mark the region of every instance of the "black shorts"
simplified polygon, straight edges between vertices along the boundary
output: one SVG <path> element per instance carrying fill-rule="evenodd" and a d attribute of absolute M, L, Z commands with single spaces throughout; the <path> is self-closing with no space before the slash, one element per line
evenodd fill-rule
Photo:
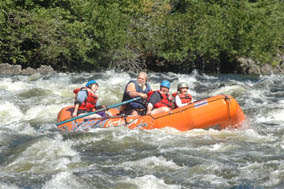
<path fill-rule="evenodd" d="M 138 109 L 130 108 L 126 108 L 124 111 L 125 114 L 128 115 L 132 115 L 130 114 L 134 111 L 137 111 L 138 115 L 145 115 L 146 113 L 146 109 L 142 108 L 144 109 Z"/>

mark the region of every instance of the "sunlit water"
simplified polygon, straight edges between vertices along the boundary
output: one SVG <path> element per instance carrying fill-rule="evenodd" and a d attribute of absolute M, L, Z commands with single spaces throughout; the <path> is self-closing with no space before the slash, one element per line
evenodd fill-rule
<path fill-rule="evenodd" d="M 133 73 L 117 73 L 112 70 L 105 73 L 96 73 L 68 74 L 60 73 L 49 75 L 36 74 L 31 76 L 0 76 L 0 188 L 86 188 L 103 188 L 140 189 L 149 188 L 153 189 L 168 188 L 172 189 L 181 188 L 284 188 L 284 76 L 277 75 L 265 76 L 223 75 L 200 75 L 196 73 L 185 75 L 169 73 L 165 74 L 157 73 L 149 75 L 149 80 L 153 89 L 158 89 L 160 80 L 167 79 L 172 82 L 171 92 L 175 92 L 178 82 L 184 81 L 190 85 L 190 92 L 195 100 L 219 94 L 225 94 L 232 95 L 238 101 L 247 117 L 247 124 L 241 130 L 194 130 L 183 132 L 168 128 L 160 130 L 131 130 L 124 127 L 93 129 L 87 132 L 65 134 L 57 130 L 55 124 L 58 111 L 65 106 L 73 104 L 74 96 L 72 92 L 75 88 L 83 86 L 88 79 L 97 79 L 99 86 L 98 95 L 102 104 L 109 105 L 120 103 L 125 84 L 136 77 Z"/>

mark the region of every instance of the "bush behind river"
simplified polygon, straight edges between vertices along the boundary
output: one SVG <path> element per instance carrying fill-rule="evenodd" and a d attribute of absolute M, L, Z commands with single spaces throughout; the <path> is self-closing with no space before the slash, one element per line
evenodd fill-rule
<path fill-rule="evenodd" d="M 59 71 L 71 71 L 94 70 L 112 68 L 123 70 L 138 70 L 145 69 L 155 71 L 168 71 L 181 72 L 196 69 L 203 72 L 220 73 L 249 73 L 252 65 L 276 67 L 280 70 L 283 63 L 284 39 L 284 2 L 280 0 L 181 0 L 122 0 L 118 1 L 108 0 L 85 1 L 79 0 L 35 0 L 23 1 L 5 0 L 0 2 L 0 63 L 19 64 L 24 68 L 30 67 L 38 68 L 42 65 L 48 65 Z"/>

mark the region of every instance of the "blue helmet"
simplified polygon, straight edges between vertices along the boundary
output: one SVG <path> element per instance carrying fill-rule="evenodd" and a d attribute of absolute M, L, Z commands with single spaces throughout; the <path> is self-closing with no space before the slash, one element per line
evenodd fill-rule
<path fill-rule="evenodd" d="M 95 80 L 91 80 L 87 82 L 86 87 L 88 87 L 93 84 L 96 84 L 98 87 L 98 84 Z"/>
<path fill-rule="evenodd" d="M 163 80 L 160 85 L 160 87 L 165 87 L 169 89 L 170 87 L 170 82 L 167 80 Z"/>

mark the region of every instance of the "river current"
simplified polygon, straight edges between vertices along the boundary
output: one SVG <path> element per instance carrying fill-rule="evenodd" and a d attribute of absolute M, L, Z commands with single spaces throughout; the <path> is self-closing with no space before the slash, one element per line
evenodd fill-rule
<path fill-rule="evenodd" d="M 241 75 L 207 75 L 194 72 L 190 74 L 158 73 L 149 73 L 149 81 L 152 89 L 156 90 L 163 79 L 171 80 L 171 92 L 175 92 L 178 82 L 186 82 L 191 86 L 189 90 L 195 101 L 219 94 L 231 95 L 237 100 L 247 117 L 247 121 L 241 129 L 235 130 L 208 130 L 196 129 L 184 132 L 169 128 L 158 130 L 131 130 L 123 126 L 114 128 L 94 128 L 87 132 L 69 133 L 64 133 L 58 130 L 55 125 L 58 111 L 65 106 L 72 105 L 74 100 L 73 89 L 83 86 L 90 79 L 96 79 L 99 84 L 98 94 L 101 104 L 110 105 L 120 103 L 125 85 L 129 81 L 137 76 L 133 73 L 108 71 L 104 73 L 56 73 L 48 75 L 35 74 L 30 76 L 0 76 L 0 188 L 41 188 L 45 189 L 52 188 L 68 189 L 73 188 L 83 188 L 150 189 L 209 188 L 284 188 L 284 76 L 280 75 L 259 76 Z"/>

